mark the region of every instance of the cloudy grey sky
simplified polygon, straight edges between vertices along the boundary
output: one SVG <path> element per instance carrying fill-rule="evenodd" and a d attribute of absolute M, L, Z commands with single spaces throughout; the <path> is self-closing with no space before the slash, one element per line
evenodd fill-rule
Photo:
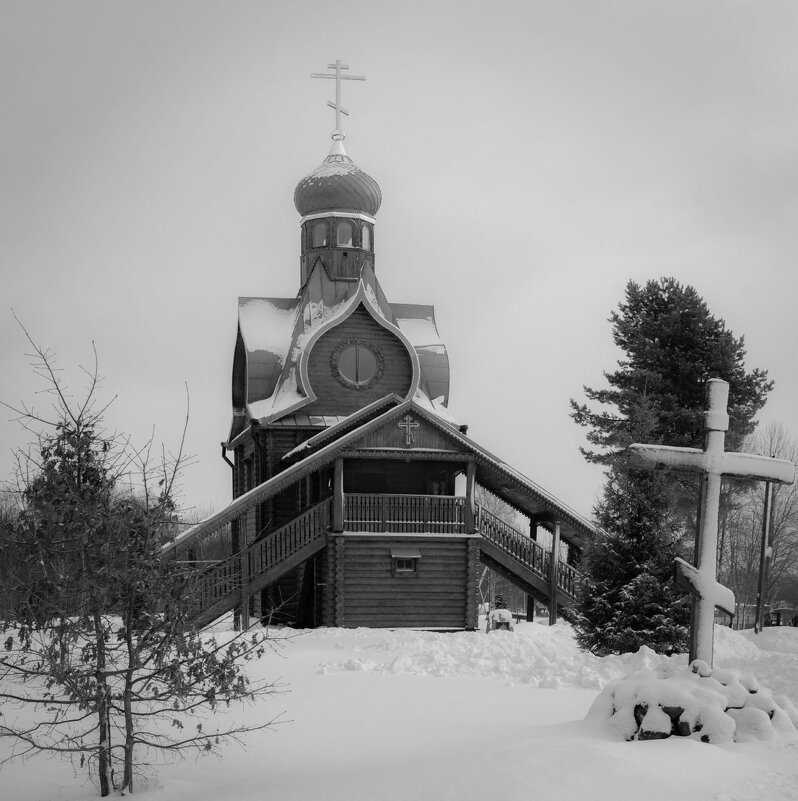
<path fill-rule="evenodd" d="M 176 445 L 185 409 L 185 382 L 192 396 L 188 447 L 199 459 L 183 478 L 184 502 L 219 508 L 229 499 L 229 469 L 218 454 L 230 419 L 230 380 L 238 295 L 293 296 L 299 287 L 299 219 L 292 202 L 294 185 L 326 156 L 332 124 L 333 83 L 308 78 L 340 57 L 368 81 L 344 85 L 349 154 L 380 183 L 384 198 L 376 229 L 377 273 L 391 301 L 432 303 L 452 362 L 451 408 L 476 440 L 587 515 L 602 479 L 577 453 L 584 436 L 568 417 L 568 399 L 612 369 L 617 358 L 606 317 L 622 298 L 626 282 L 671 275 L 695 287 L 735 333 L 746 337 L 749 367 L 767 368 L 777 384 L 761 419 L 779 421 L 798 433 L 798 5 L 794 2 L 599 2 L 254 2 L 33 2 L 2 0 L 0 4 L 0 265 L 0 398 L 32 400 L 37 387 L 11 307 L 39 342 L 54 348 L 67 378 L 81 384 L 71 367 L 91 360 L 91 340 L 96 340 L 107 396 L 118 394 L 108 422 L 142 441 L 155 425 L 157 440 Z M 10 449 L 25 440 L 5 413 L 0 418 L 0 475 L 11 471 Z"/>

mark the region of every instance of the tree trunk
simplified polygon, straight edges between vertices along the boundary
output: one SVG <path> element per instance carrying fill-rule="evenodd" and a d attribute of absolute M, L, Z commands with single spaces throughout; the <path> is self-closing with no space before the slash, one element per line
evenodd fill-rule
<path fill-rule="evenodd" d="M 133 640 L 132 627 L 135 605 L 135 596 L 131 595 L 126 611 L 127 620 L 124 620 L 127 664 L 124 681 L 123 703 L 125 730 L 124 761 L 124 772 L 122 790 L 133 793 L 133 759 L 135 740 L 135 730 L 132 710 L 133 682 L 135 675 L 135 670 L 138 665 L 137 654 Z"/>
<path fill-rule="evenodd" d="M 104 633 L 100 613 L 95 609 L 93 616 L 95 640 L 97 651 L 95 676 L 97 681 L 97 708 L 99 737 L 98 750 L 98 772 L 100 784 L 101 796 L 108 796 L 113 788 L 112 764 L 111 757 L 110 694 L 105 671 L 106 665 L 106 657 Z"/>

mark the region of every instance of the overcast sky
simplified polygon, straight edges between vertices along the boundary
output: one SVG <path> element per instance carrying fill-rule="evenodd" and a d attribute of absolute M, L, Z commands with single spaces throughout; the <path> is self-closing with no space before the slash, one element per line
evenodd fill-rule
<path fill-rule="evenodd" d="M 2 273 L 0 399 L 32 401 L 38 388 L 11 307 L 41 344 L 52 347 L 76 389 L 81 385 L 73 366 L 91 361 L 91 340 L 96 341 L 107 396 L 119 395 L 108 414 L 109 424 L 143 441 L 155 426 L 156 440 L 177 445 L 189 386 L 191 402 L 188 448 L 199 460 L 183 477 L 183 502 L 220 509 L 230 497 L 230 474 L 219 453 L 230 422 L 230 384 L 238 295 L 295 296 L 299 286 L 299 218 L 292 201 L 295 184 L 328 154 L 334 83 L 309 79 L 339 57 L 368 81 L 344 84 L 348 153 L 379 182 L 384 196 L 375 232 L 377 273 L 390 301 L 433 304 L 453 369 L 450 407 L 475 440 L 583 513 L 589 515 L 603 476 L 577 452 L 585 434 L 569 418 L 568 398 L 582 398 L 581 385 L 599 386 L 618 358 L 607 319 L 628 283 L 668 275 L 693 285 L 735 334 L 746 336 L 748 368 L 765 367 L 777 384 L 761 417 L 798 430 L 798 6 L 796 2 L 530 2 L 167 2 L 0 2 L 0 269 Z M 11 472 L 11 449 L 27 439 L 0 414 L 0 476 Z"/>

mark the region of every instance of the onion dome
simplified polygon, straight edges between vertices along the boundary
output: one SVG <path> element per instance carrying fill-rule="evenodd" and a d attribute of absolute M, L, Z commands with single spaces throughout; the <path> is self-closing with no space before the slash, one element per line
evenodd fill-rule
<path fill-rule="evenodd" d="M 336 139 L 327 158 L 317 168 L 298 183 L 294 195 L 294 203 L 300 215 L 305 216 L 322 212 L 343 211 L 364 213 L 373 217 L 381 205 L 381 191 L 376 181 L 366 173 L 357 167 L 347 154 L 340 139 Z"/>

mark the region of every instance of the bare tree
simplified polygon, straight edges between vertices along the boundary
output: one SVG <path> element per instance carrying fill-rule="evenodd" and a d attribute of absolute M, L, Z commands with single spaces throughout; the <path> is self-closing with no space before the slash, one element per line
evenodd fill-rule
<path fill-rule="evenodd" d="M 52 355 L 35 344 L 25 331 L 33 350 L 34 368 L 43 377 L 54 404 L 48 418 L 23 404 L 13 408 L 23 426 L 37 433 L 34 445 L 18 458 L 17 512 L 1 519 L 0 564 L 5 564 L 0 595 L 14 600 L 0 621 L 3 649 L 0 653 L 0 699 L 3 703 L 0 735 L 12 738 L 15 744 L 9 759 L 46 751 L 74 758 L 96 778 L 103 797 L 116 789 L 132 792 L 136 768 L 148 763 L 148 752 L 213 751 L 220 742 L 272 724 L 273 720 L 250 725 L 209 726 L 207 716 L 220 704 L 251 700 L 276 691 L 273 683 L 250 683 L 243 668 L 275 643 L 269 636 L 246 631 L 214 638 L 192 626 L 197 568 L 162 559 L 162 546 L 177 531 L 179 522 L 173 498 L 176 478 L 184 461 L 182 443 L 173 457 L 163 451 L 155 459 L 151 442 L 136 450 L 126 438 L 104 431 L 97 362 L 85 372 L 89 383 L 79 399 L 73 399 L 54 366 Z"/>
<path fill-rule="evenodd" d="M 761 484 L 749 485 L 738 485 L 731 494 L 733 500 L 723 523 L 722 542 L 719 567 L 724 581 L 734 590 L 738 605 L 749 606 L 756 603 L 763 523 L 765 486 Z M 765 596 L 765 603 L 775 601 L 788 583 L 798 578 L 798 485 L 773 485 L 770 531 L 771 552 Z M 798 466 L 798 440 L 780 424 L 771 424 L 746 439 L 745 448 L 749 452 L 790 460 Z"/>

